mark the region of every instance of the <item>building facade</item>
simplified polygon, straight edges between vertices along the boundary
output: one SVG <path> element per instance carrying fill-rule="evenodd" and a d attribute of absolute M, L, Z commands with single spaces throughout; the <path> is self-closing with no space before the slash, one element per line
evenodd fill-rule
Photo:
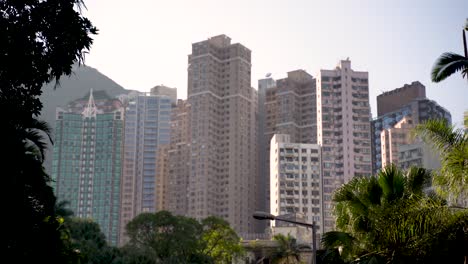
<path fill-rule="evenodd" d="M 382 167 L 383 161 L 387 158 L 383 156 L 382 146 L 392 144 L 389 142 L 382 142 L 381 132 L 385 130 L 391 129 L 398 123 L 402 121 L 405 117 L 411 120 L 413 126 L 431 119 L 444 119 L 451 124 L 451 116 L 450 112 L 432 100 L 420 96 L 425 95 L 425 87 L 418 82 L 414 82 L 410 85 L 406 85 L 401 88 L 380 95 L 380 102 L 378 99 L 377 103 L 384 101 L 384 102 L 389 101 L 385 98 L 390 96 L 390 99 L 401 97 L 409 93 L 409 91 L 414 90 L 419 92 L 411 92 L 414 96 L 412 97 L 410 102 L 404 105 L 397 105 L 400 107 L 392 112 L 384 112 L 384 114 L 371 121 L 372 137 L 372 156 L 373 174 L 377 173 Z"/>
<path fill-rule="evenodd" d="M 256 232 L 257 226 L 251 214 L 259 207 L 256 195 L 259 184 L 257 164 L 258 164 L 257 145 L 257 91 L 251 87 L 251 51 L 239 43 L 232 44 L 230 38 L 224 35 L 220 35 L 201 42 L 192 44 L 192 52 L 188 59 L 188 102 L 190 106 L 190 134 L 191 144 L 189 162 L 188 209 L 188 215 L 200 219 L 212 215 L 221 217 L 228 221 L 239 234 Z"/>
<path fill-rule="evenodd" d="M 350 60 L 342 60 L 334 70 L 321 70 L 317 78 L 317 143 L 322 146 L 322 163 L 324 210 L 323 216 L 324 220 L 324 232 L 328 231 L 334 228 L 334 218 L 332 214 L 332 197 L 333 191 L 356 176 L 369 176 L 372 172 L 371 153 L 369 91 L 368 72 L 352 71 Z"/>
<path fill-rule="evenodd" d="M 317 143 L 317 138 L 316 133 L 317 129 L 316 114 L 316 94 L 315 79 L 304 70 L 296 70 L 287 73 L 287 77 L 276 81 L 271 78 L 259 80 L 259 138 L 259 142 L 260 176 L 264 180 L 265 184 L 266 195 L 260 198 L 266 202 L 266 206 L 265 210 L 269 212 L 270 200 L 269 191 L 270 175 L 269 155 L 270 151 L 270 142 L 274 134 L 288 134 L 291 138 L 291 142 L 304 143 Z"/>
<path fill-rule="evenodd" d="M 270 213 L 274 215 L 304 214 L 304 221 L 310 223 L 314 222 L 318 225 L 317 232 L 319 234 L 323 233 L 323 205 L 321 167 L 321 149 L 319 145 L 313 144 L 293 143 L 290 136 L 286 134 L 275 134 L 271 139 L 270 162 Z M 277 225 L 276 221 L 270 221 L 273 228 Z"/>
<path fill-rule="evenodd" d="M 425 86 L 418 81 L 415 81 L 410 84 L 406 84 L 402 87 L 383 93 L 377 96 L 377 115 L 382 116 L 388 113 L 394 112 L 400 109 L 414 100 L 419 98 L 422 99 L 426 98 Z"/>
<path fill-rule="evenodd" d="M 171 126 L 171 138 L 168 153 L 168 175 L 167 180 L 168 184 L 167 188 L 168 210 L 176 215 L 188 215 L 188 194 L 187 192 L 189 184 L 190 155 L 191 145 L 189 125 L 190 119 L 190 106 L 186 100 L 178 100 L 177 105 L 172 111 Z"/>
<path fill-rule="evenodd" d="M 143 212 L 155 212 L 163 208 L 159 208 L 163 201 L 158 201 L 159 194 L 157 192 L 158 188 L 157 184 L 162 180 L 158 178 L 158 152 L 161 146 L 169 145 L 170 137 L 170 122 L 172 106 L 175 102 L 173 96 L 167 95 L 167 93 L 159 94 L 154 92 L 148 94 L 140 93 L 129 99 L 126 106 L 125 117 L 125 124 L 123 154 L 123 167 L 120 227 L 120 246 L 126 242 L 125 229 L 126 224 L 139 214 Z M 175 91 L 175 88 L 166 88 L 162 90 L 166 92 L 171 89 Z"/>
<path fill-rule="evenodd" d="M 76 216 L 82 218 L 91 218 L 98 223 L 110 244 L 117 245 L 119 232 L 119 221 L 121 177 L 121 166 L 123 133 L 124 109 L 120 101 L 116 99 L 111 99 L 102 91 L 96 94 L 99 99 L 94 101 L 92 89 L 87 97 L 73 102 L 65 108 L 57 108 L 52 177 L 55 183 L 54 189 L 58 199 L 64 201 L 69 201 L 69 206 Z"/>
<path fill-rule="evenodd" d="M 409 144 L 413 142 L 411 135 L 411 132 L 414 127 L 412 119 L 406 116 L 390 128 L 382 130 L 380 134 L 381 139 L 382 161 L 382 168 L 391 164 L 398 164 L 399 160 L 399 146 Z"/>
<path fill-rule="evenodd" d="M 266 78 L 258 80 L 258 119 L 257 123 L 258 127 L 257 133 L 258 151 L 258 164 L 259 186 L 258 196 L 259 206 L 258 210 L 267 212 L 270 211 L 270 200 L 269 196 L 270 190 L 269 186 L 270 182 L 269 169 L 269 155 L 270 141 L 271 139 L 265 136 L 266 128 L 266 90 L 276 87 L 276 81 L 271 76 L 271 74 L 267 74 Z M 259 229 L 265 229 L 267 225 L 263 222 L 264 226 Z"/>
<path fill-rule="evenodd" d="M 411 167 L 418 167 L 433 170 L 440 169 L 440 156 L 428 145 L 421 141 L 417 141 L 410 144 L 400 145 L 398 152 L 399 157 L 398 160 L 398 167 L 404 169 L 408 169 Z"/>

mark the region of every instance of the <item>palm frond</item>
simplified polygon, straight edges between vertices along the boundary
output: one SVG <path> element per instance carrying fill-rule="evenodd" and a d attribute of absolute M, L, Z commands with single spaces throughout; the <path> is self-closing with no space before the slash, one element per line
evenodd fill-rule
<path fill-rule="evenodd" d="M 33 119 L 30 125 L 29 129 L 37 130 L 40 131 L 46 135 L 51 143 L 53 144 L 52 134 L 52 130 L 48 123 L 46 121 L 36 120 L 38 119 Z"/>
<path fill-rule="evenodd" d="M 448 52 L 442 54 L 436 61 L 432 68 L 431 77 L 433 82 L 439 82 L 445 79 L 456 72 L 461 71 L 465 74 L 466 70 L 468 67 L 468 58 L 458 54 Z"/>
<path fill-rule="evenodd" d="M 430 172 L 423 168 L 412 167 L 407 171 L 406 178 L 407 191 L 411 194 L 421 195 L 423 191 L 424 187 L 428 186 L 432 177 Z"/>
<path fill-rule="evenodd" d="M 443 53 L 437 60 L 433 66 L 431 76 L 433 82 L 439 82 L 444 80 L 456 72 L 461 71 L 463 77 L 466 77 L 468 66 L 468 58 L 458 54 L 452 53 Z"/>
<path fill-rule="evenodd" d="M 432 119 L 420 124 L 418 124 L 412 132 L 413 136 L 417 136 L 421 138 L 424 142 L 429 143 L 435 147 L 438 151 L 443 152 L 449 152 L 453 147 L 462 143 L 465 139 L 463 131 L 456 129 L 452 126 L 448 124 L 446 120 L 442 119 Z"/>
<path fill-rule="evenodd" d="M 405 190 L 405 179 L 401 170 L 400 170 L 393 164 L 382 169 L 378 174 L 378 180 L 379 184 L 382 189 L 384 198 L 386 202 L 392 202 L 403 197 Z"/>
<path fill-rule="evenodd" d="M 355 240 L 355 239 L 351 234 L 344 232 L 335 231 L 331 231 L 324 234 L 323 235 L 321 241 L 322 246 L 327 249 L 336 248 L 340 246 L 346 247 L 348 248 L 352 247 Z"/>
<path fill-rule="evenodd" d="M 48 138 L 51 143 L 53 143 L 51 135 L 51 130 L 48 124 L 44 121 L 40 121 L 36 119 L 32 119 L 30 123 L 26 129 L 22 133 L 27 145 L 31 146 L 36 148 L 36 152 L 40 154 L 40 159 L 42 162 L 45 158 L 45 151 L 47 148 L 47 143 L 44 139 L 44 134 Z"/>

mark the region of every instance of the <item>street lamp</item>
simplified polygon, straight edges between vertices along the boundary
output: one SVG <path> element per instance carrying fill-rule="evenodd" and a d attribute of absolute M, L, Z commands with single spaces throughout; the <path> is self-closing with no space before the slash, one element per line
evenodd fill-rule
<path fill-rule="evenodd" d="M 282 218 L 278 216 L 273 215 L 266 212 L 260 211 L 258 211 L 253 214 L 253 218 L 254 218 L 258 220 L 274 220 L 292 223 L 297 225 L 304 226 L 308 228 L 312 228 L 312 233 L 313 231 L 312 238 L 312 246 L 313 256 L 312 261 L 313 259 L 313 264 L 317 264 L 316 259 L 316 226 L 314 221 L 312 224 L 308 223 L 300 222 L 292 220 Z"/>

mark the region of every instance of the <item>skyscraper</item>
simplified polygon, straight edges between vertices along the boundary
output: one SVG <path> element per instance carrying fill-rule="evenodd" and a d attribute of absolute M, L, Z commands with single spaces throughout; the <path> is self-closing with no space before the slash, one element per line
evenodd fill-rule
<path fill-rule="evenodd" d="M 334 70 L 321 70 L 317 78 L 317 134 L 318 144 L 322 146 L 322 162 L 323 184 L 324 231 L 330 231 L 334 226 L 334 218 L 332 214 L 332 195 L 334 190 L 356 176 L 370 176 L 372 171 L 371 164 L 370 116 L 368 73 L 355 71 L 351 68 L 351 61 L 347 59 L 340 62 Z"/>
<path fill-rule="evenodd" d="M 120 228 L 120 246 L 126 242 L 125 227 L 127 223 L 139 214 L 143 212 L 155 212 L 161 209 L 157 207 L 162 205 L 162 201 L 158 201 L 158 197 L 162 197 L 157 194 L 158 187 L 157 184 L 162 179 L 158 179 L 158 159 L 157 155 L 160 147 L 169 144 L 170 138 L 170 121 L 172 106 L 175 102 L 175 88 L 170 88 L 166 87 L 163 89 L 153 89 L 152 93 L 147 94 L 143 93 L 137 94 L 128 100 L 125 113 L 125 122 L 123 166 L 122 189 Z"/>
<path fill-rule="evenodd" d="M 239 43 L 231 44 L 231 39 L 223 34 L 201 42 L 192 44 L 192 53 L 188 59 L 188 102 L 190 106 L 190 133 L 191 147 L 189 160 L 188 209 L 188 215 L 198 219 L 213 215 L 222 217 L 228 221 L 239 234 L 250 233 L 256 231 L 256 224 L 251 214 L 258 208 L 257 193 L 258 182 L 257 169 L 257 126 L 256 122 L 257 108 L 257 93 L 251 86 L 251 51 Z"/>
<path fill-rule="evenodd" d="M 110 98 L 102 91 L 95 93 L 98 100 L 94 100 L 92 89 L 87 97 L 73 102 L 64 108 L 57 108 L 52 177 L 55 181 L 55 191 L 59 200 L 69 201 L 71 210 L 80 218 L 91 218 L 97 222 L 109 242 L 114 245 L 118 243 L 121 169 L 123 126 L 123 116 L 124 110 L 119 100 Z"/>
<path fill-rule="evenodd" d="M 259 130 L 259 171 L 262 182 L 261 186 L 263 190 L 261 200 L 266 202 L 265 211 L 269 211 L 270 203 L 269 193 L 270 175 L 269 157 L 270 149 L 270 142 L 274 134 L 288 134 L 291 142 L 317 144 L 316 128 L 317 130 L 316 113 L 316 86 L 315 79 L 304 70 L 295 70 L 287 73 L 287 77 L 276 81 L 271 78 L 259 80 Z"/>

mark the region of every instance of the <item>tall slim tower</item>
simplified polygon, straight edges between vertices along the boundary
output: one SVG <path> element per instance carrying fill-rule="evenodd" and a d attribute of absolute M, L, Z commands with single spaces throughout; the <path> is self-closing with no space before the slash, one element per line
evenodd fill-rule
<path fill-rule="evenodd" d="M 334 190 L 356 176 L 370 176 L 372 171 L 371 160 L 370 116 L 369 97 L 368 73 L 351 70 L 351 60 L 342 60 L 334 70 L 321 70 L 317 78 L 317 132 L 318 144 L 322 146 L 323 200 L 324 216 L 324 231 L 330 231 L 334 226 L 334 218 L 332 214 L 332 195 Z"/>
<path fill-rule="evenodd" d="M 192 44 L 192 53 L 188 59 L 188 101 L 191 106 L 190 111 L 190 120 L 191 146 L 188 194 L 188 215 L 199 219 L 212 215 L 220 216 L 227 220 L 239 234 L 251 233 L 255 231 L 256 224 L 251 214 L 258 208 L 256 196 L 258 189 L 256 117 L 257 113 L 257 93 L 251 86 L 251 51 L 241 44 L 231 44 L 231 39 L 223 34 L 201 42 Z"/>
<path fill-rule="evenodd" d="M 129 99 L 125 114 L 125 139 L 124 144 L 122 190 L 120 225 L 120 240 L 119 244 L 122 245 L 126 242 L 125 229 L 126 224 L 139 214 L 143 212 L 155 212 L 161 209 L 162 201 L 158 201 L 158 198 L 165 197 L 157 194 L 158 187 L 157 184 L 165 180 L 158 178 L 158 172 L 162 172 L 165 170 L 158 170 L 158 151 L 160 154 L 160 147 L 169 144 L 170 138 L 170 122 L 172 106 L 175 102 L 175 88 L 170 88 L 164 87 L 164 89 L 153 89 L 150 94 L 140 93 Z"/>
<path fill-rule="evenodd" d="M 119 213 L 122 146 L 123 140 L 123 117 L 124 110 L 119 100 L 108 97 L 103 90 L 93 94 L 92 89 L 89 95 L 85 98 L 74 101 L 66 107 L 57 109 L 52 177 L 55 181 L 55 192 L 59 200 L 69 201 L 70 208 L 78 218 L 93 218 L 99 225 L 107 240 L 113 245 L 117 245 L 119 229 Z"/>

